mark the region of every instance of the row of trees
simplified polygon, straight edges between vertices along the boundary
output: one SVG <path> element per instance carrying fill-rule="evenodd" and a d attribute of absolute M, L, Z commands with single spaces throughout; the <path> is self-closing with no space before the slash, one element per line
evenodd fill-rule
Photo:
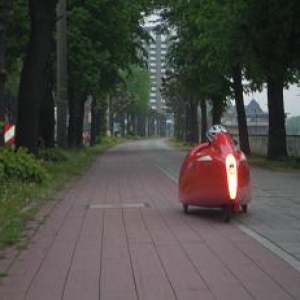
<path fill-rule="evenodd" d="M 147 100 L 145 94 L 148 89 L 148 73 L 141 68 L 143 55 L 142 41 L 147 40 L 148 36 L 142 27 L 142 17 L 151 7 L 152 1 L 146 0 L 118 0 L 114 1 L 100 0 L 67 0 L 67 74 L 68 124 L 58 121 L 59 126 L 68 126 L 67 137 L 69 147 L 76 148 L 82 145 L 83 117 L 84 104 L 88 96 L 92 96 L 92 143 L 95 143 L 96 135 L 105 130 L 105 114 L 109 106 L 115 110 L 129 115 L 144 114 L 147 110 Z M 11 85 L 17 90 L 17 120 L 16 147 L 27 147 L 32 153 L 37 154 L 41 144 L 50 147 L 54 147 L 56 71 L 57 61 L 56 54 L 57 22 L 65 16 L 57 14 L 57 6 L 60 0 L 2 0 L 0 6 L 0 121 L 2 126 L 4 122 L 4 83 L 7 91 Z M 19 84 L 10 84 L 19 81 Z"/>
<path fill-rule="evenodd" d="M 287 155 L 286 146 L 285 118 L 283 98 L 283 88 L 292 83 L 298 82 L 300 65 L 300 2 L 296 0 L 285 1 L 281 0 L 231 0 L 227 1 L 219 0 L 205 0 L 167 1 L 167 7 L 163 14 L 167 27 L 174 28 L 176 35 L 169 58 L 169 66 L 172 71 L 165 82 L 163 92 L 171 108 L 175 113 L 178 137 L 182 138 L 184 125 L 187 133 L 185 139 L 190 142 L 197 142 L 196 108 L 200 103 L 202 110 L 202 126 L 206 127 L 206 105 L 207 101 L 211 102 L 213 123 L 218 123 L 229 99 L 235 99 L 237 112 L 241 147 L 245 153 L 250 154 L 246 119 L 244 105 L 243 92 L 259 90 L 265 85 L 268 91 L 269 129 L 268 157 L 272 159 Z"/>

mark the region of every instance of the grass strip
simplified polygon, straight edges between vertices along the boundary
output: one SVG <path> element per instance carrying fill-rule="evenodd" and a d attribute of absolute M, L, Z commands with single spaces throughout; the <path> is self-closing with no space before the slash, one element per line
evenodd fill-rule
<path fill-rule="evenodd" d="M 41 184 L 28 183 L 18 180 L 0 181 L 0 249 L 9 245 L 13 245 L 20 242 L 21 233 L 29 220 L 33 220 L 35 215 L 41 206 L 50 198 L 52 194 L 64 188 L 66 183 L 73 178 L 81 175 L 91 164 L 96 156 L 113 146 L 119 143 L 126 141 L 125 139 L 104 139 L 98 144 L 93 147 L 87 147 L 74 151 L 62 151 L 66 159 L 58 162 L 43 162 L 48 174 L 46 181 Z"/>

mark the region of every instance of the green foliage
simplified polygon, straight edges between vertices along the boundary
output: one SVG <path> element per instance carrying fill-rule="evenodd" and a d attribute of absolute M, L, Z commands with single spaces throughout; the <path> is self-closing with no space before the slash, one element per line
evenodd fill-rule
<path fill-rule="evenodd" d="M 149 89 L 150 79 L 148 70 L 136 65 L 132 65 L 128 71 L 121 72 L 121 76 L 125 82 L 125 87 L 129 93 L 133 97 L 135 101 L 131 104 L 128 105 L 126 111 L 132 114 L 146 114 L 148 110 L 149 94 Z"/>
<path fill-rule="evenodd" d="M 33 155 L 28 152 L 27 150 L 20 148 L 15 152 L 10 148 L 3 148 L 0 153 L 0 163 L 3 167 L 4 173 L 4 178 L 8 180 L 14 179 L 18 179 L 25 182 L 40 183 L 45 182 L 47 175 L 46 171 L 39 161 L 36 160 Z"/>
<path fill-rule="evenodd" d="M 176 2 L 170 1 L 170 10 L 166 10 L 164 16 L 168 24 L 176 28 L 177 36 L 173 43 L 169 56 L 169 66 L 172 71 L 168 75 L 167 79 L 164 83 L 164 89 L 163 93 L 168 96 L 168 106 L 181 108 L 183 106 L 178 102 L 195 97 L 198 99 L 213 99 L 216 94 L 223 102 L 220 107 L 226 106 L 226 97 L 231 94 L 230 87 L 230 76 L 228 72 L 230 61 L 226 56 L 225 51 L 221 49 L 225 45 L 220 42 L 224 39 L 224 34 L 228 29 L 228 23 L 225 27 L 225 21 L 220 18 L 222 7 L 215 4 L 219 1 L 207 0 L 200 1 L 180 1 Z M 175 96 L 177 90 L 179 97 Z M 170 81 L 169 85 L 167 81 Z"/>
<path fill-rule="evenodd" d="M 10 75 L 14 70 L 18 69 L 20 61 L 22 62 L 25 55 L 26 49 L 27 44 L 29 40 L 29 29 L 30 25 L 28 7 L 28 1 L 24 0 L 14 0 L 10 19 L 10 23 L 8 29 L 7 40 L 6 63 L 6 67 Z M 20 70 L 17 71 L 20 72 Z"/>
<path fill-rule="evenodd" d="M 88 93 L 91 94 L 97 98 L 113 90 L 119 82 L 119 69 L 125 69 L 133 63 L 139 63 L 138 52 L 141 47 L 141 39 L 146 35 L 140 25 L 141 13 L 146 8 L 147 1 L 117 1 L 95 0 L 88 0 L 81 3 L 70 1 L 68 11 L 68 48 L 69 84 L 76 95 L 80 95 L 78 99 L 86 97 Z"/>
<path fill-rule="evenodd" d="M 0 185 L 2 181 L 3 183 L 3 181 L 5 177 L 5 173 L 4 166 L 1 162 L 0 165 Z"/>
<path fill-rule="evenodd" d="M 68 159 L 66 154 L 64 150 L 57 148 L 51 149 L 53 148 L 43 148 L 39 150 L 39 157 L 41 160 L 53 162 L 62 162 L 67 160 Z"/>

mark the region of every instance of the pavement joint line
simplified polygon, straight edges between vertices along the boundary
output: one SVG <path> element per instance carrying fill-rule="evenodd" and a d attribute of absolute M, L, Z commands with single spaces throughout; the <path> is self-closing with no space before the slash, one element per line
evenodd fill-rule
<path fill-rule="evenodd" d="M 255 231 L 244 225 L 239 221 L 238 222 L 235 218 L 235 221 L 231 223 L 236 226 L 246 234 L 257 241 L 258 242 L 263 246 L 282 259 L 292 267 L 299 272 L 300 272 L 300 261 L 298 260 L 290 254 L 272 242 Z"/>
<path fill-rule="evenodd" d="M 115 209 L 132 208 L 144 208 L 149 207 L 149 204 L 145 203 L 119 203 L 117 204 L 92 204 L 88 206 L 90 210 L 91 209 Z"/>
<path fill-rule="evenodd" d="M 156 163 L 156 167 L 168 177 L 173 181 L 177 183 L 178 183 L 178 179 L 177 179 L 168 172 L 163 168 L 157 164 Z"/>
<path fill-rule="evenodd" d="M 246 234 L 258 242 L 263 246 L 282 259 L 292 267 L 299 272 L 300 272 L 300 261 L 278 246 L 258 233 L 246 226 L 236 219 L 232 223 Z M 168 173 L 165 169 L 158 165 L 156 165 L 162 172 L 172 180 L 177 183 L 178 183 L 178 181 L 175 177 Z"/>

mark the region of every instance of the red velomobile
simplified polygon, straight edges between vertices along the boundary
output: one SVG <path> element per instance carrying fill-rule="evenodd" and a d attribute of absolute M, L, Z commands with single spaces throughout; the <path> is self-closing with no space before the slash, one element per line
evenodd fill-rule
<path fill-rule="evenodd" d="M 232 211 L 237 211 L 241 208 L 246 214 L 248 205 L 252 198 L 249 166 L 246 158 L 244 154 L 241 150 L 237 149 L 233 140 L 230 135 L 224 127 L 220 125 L 214 125 L 207 133 L 208 142 L 199 144 L 190 151 L 184 161 L 180 171 L 179 184 L 179 199 L 183 206 L 184 212 L 188 213 L 188 206 L 198 206 L 220 208 L 222 209 L 222 217 L 225 222 L 229 222 Z"/>

